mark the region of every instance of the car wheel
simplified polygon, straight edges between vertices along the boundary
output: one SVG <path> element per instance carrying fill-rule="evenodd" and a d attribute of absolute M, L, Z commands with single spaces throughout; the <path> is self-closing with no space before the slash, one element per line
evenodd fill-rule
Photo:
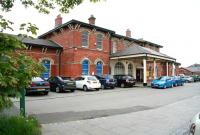
<path fill-rule="evenodd" d="M 76 90 L 72 89 L 71 92 L 74 92 Z"/>
<path fill-rule="evenodd" d="M 55 90 L 56 93 L 59 93 L 60 92 L 60 88 L 57 86 Z"/>
<path fill-rule="evenodd" d="M 99 91 L 101 89 L 98 88 L 95 90 Z"/>
<path fill-rule="evenodd" d="M 101 89 L 105 89 L 105 87 L 102 83 L 101 88 Z"/>
<path fill-rule="evenodd" d="M 163 88 L 166 89 L 167 88 L 165 84 Z"/>
<path fill-rule="evenodd" d="M 125 87 L 124 83 L 122 83 L 121 86 L 123 89 Z"/>
<path fill-rule="evenodd" d="M 84 85 L 83 88 L 84 91 L 88 91 L 88 89 L 86 85 Z"/>

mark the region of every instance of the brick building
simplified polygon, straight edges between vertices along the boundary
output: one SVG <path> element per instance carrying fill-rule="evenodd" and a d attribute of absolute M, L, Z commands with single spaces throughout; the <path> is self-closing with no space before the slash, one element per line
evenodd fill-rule
<path fill-rule="evenodd" d="M 26 51 L 27 55 L 29 55 L 35 58 L 46 66 L 48 70 L 42 76 L 47 78 L 52 75 L 57 75 L 74 77 L 85 74 L 113 74 L 128 74 L 133 76 L 139 81 L 143 82 L 145 85 L 154 78 L 164 75 L 176 75 L 179 64 L 176 63 L 176 59 L 161 53 L 160 52 L 161 45 L 149 42 L 142 39 L 135 39 L 131 37 L 131 31 L 127 28 L 126 36 L 118 35 L 114 31 L 100 27 L 95 25 L 95 17 L 91 16 L 89 19 L 89 23 L 85 23 L 77 20 L 72 20 L 66 23 L 62 24 L 62 18 L 59 14 L 55 20 L 55 28 L 41 35 L 36 39 L 24 39 L 23 42 L 28 46 Z"/>
<path fill-rule="evenodd" d="M 183 67 L 179 68 L 179 72 L 180 74 L 189 75 L 199 75 L 200 77 L 200 64 L 194 64 L 188 67 L 183 68 L 185 67 Z"/>

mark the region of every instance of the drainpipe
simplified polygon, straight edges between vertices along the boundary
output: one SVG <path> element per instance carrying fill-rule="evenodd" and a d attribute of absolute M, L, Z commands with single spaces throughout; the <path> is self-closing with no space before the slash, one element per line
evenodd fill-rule
<path fill-rule="evenodd" d="M 60 50 L 59 55 L 59 76 L 61 76 L 61 56 L 62 50 Z"/>

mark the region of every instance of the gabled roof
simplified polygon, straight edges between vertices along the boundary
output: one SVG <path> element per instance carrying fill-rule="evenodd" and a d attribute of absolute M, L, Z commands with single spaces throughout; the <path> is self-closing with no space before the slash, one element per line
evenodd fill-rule
<path fill-rule="evenodd" d="M 161 58 L 170 60 L 175 61 L 176 59 L 167 55 L 153 50 L 148 48 L 142 47 L 138 45 L 135 44 L 123 50 L 118 52 L 111 55 L 111 58 L 117 57 L 130 56 L 138 55 L 139 57 L 139 55 L 141 56 L 145 55 L 143 56 L 155 57 L 159 57 Z"/>
<path fill-rule="evenodd" d="M 54 32 L 60 30 L 61 28 L 68 27 L 69 24 L 80 24 L 82 26 L 89 28 L 94 28 L 99 31 L 106 32 L 110 32 L 111 34 L 116 32 L 113 31 L 108 29 L 107 29 L 94 25 L 89 24 L 87 23 L 72 19 L 71 21 L 65 23 L 60 25 L 49 31 L 37 37 L 39 38 L 43 38 L 49 34 Z"/>
<path fill-rule="evenodd" d="M 73 24 L 71 25 L 75 24 L 79 24 L 84 27 L 93 29 L 94 28 L 99 31 L 105 32 L 109 32 L 113 37 L 122 38 L 126 40 L 133 41 L 137 43 L 147 43 L 147 44 L 156 46 L 160 48 L 164 47 L 162 46 L 148 41 L 142 40 L 140 40 L 129 37 L 121 35 L 115 33 L 115 31 L 101 27 L 94 25 L 89 24 L 87 23 L 72 19 L 72 20 L 60 25 L 45 33 L 37 37 L 40 39 L 43 38 L 49 34 L 50 34 L 57 31 L 61 29 L 61 28 L 68 27 L 68 25 Z"/>

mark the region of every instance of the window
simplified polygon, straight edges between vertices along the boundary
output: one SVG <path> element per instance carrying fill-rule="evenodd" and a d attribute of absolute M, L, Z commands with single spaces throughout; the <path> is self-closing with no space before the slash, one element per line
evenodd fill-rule
<path fill-rule="evenodd" d="M 97 36 L 97 40 L 95 41 L 97 41 L 96 46 L 96 48 L 101 50 L 102 48 L 102 42 L 103 38 L 102 34 L 98 34 Z"/>
<path fill-rule="evenodd" d="M 129 42 L 128 41 L 124 41 L 124 46 L 125 48 L 129 47 Z"/>
<path fill-rule="evenodd" d="M 88 31 L 83 31 L 82 34 L 82 40 L 81 38 L 82 42 L 82 46 L 84 47 L 88 47 L 88 38 L 89 40 L 88 35 Z"/>
<path fill-rule="evenodd" d="M 128 67 L 128 75 L 131 75 L 132 77 L 133 73 L 133 68 L 132 64 L 129 64 Z"/>
<path fill-rule="evenodd" d="M 98 75 L 102 75 L 102 65 L 103 65 L 101 61 L 99 61 L 98 63 L 97 61 L 96 68 L 96 74 Z"/>
<path fill-rule="evenodd" d="M 43 60 L 42 63 L 45 68 L 46 68 L 45 72 L 42 73 L 41 77 L 45 79 L 48 79 L 50 76 L 50 67 L 51 63 L 50 60 Z"/>
<path fill-rule="evenodd" d="M 114 41 L 112 43 L 112 53 L 116 53 L 117 51 L 117 43 L 118 42 Z"/>
<path fill-rule="evenodd" d="M 89 67 L 89 61 L 88 60 L 84 60 L 82 63 L 82 75 L 88 75 Z"/>
<path fill-rule="evenodd" d="M 115 64 L 115 72 L 114 70 L 115 74 L 115 75 L 124 74 L 125 74 L 125 72 L 124 65 L 120 62 L 119 62 Z"/>

